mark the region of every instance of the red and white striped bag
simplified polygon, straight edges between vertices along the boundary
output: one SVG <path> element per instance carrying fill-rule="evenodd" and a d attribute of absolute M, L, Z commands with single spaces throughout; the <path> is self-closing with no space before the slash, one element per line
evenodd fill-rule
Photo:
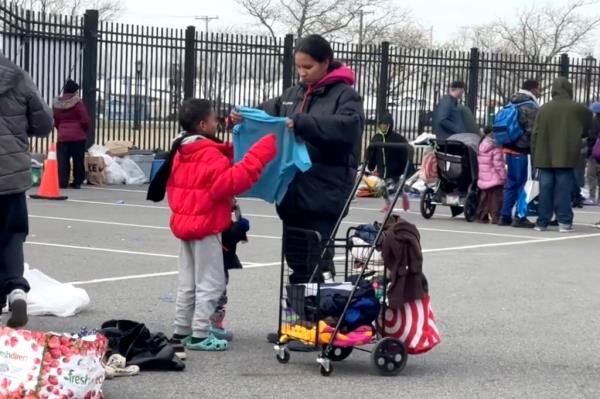
<path fill-rule="evenodd" d="M 384 320 L 379 320 L 380 328 L 383 324 L 382 335 L 396 338 L 403 342 L 406 346 L 408 353 L 413 355 L 425 353 L 429 351 L 439 344 L 441 340 L 440 335 L 435 323 L 435 317 L 431 307 L 429 295 L 425 295 L 422 299 L 406 303 L 401 308 L 393 309 L 386 309 Z"/>

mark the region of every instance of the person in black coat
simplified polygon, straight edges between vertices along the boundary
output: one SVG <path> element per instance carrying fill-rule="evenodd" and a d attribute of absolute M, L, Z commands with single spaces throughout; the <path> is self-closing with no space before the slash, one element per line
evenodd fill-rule
<path fill-rule="evenodd" d="M 395 148 L 376 148 L 374 147 L 369 149 L 367 156 L 369 171 L 376 171 L 377 175 L 386 182 L 386 187 L 384 191 L 384 197 L 387 203 L 381 211 L 387 211 L 390 205 L 388 187 L 397 185 L 401 177 L 404 172 L 407 160 L 408 150 Z M 406 138 L 394 131 L 394 121 L 392 115 L 388 113 L 380 118 L 377 133 L 371 138 L 371 144 L 380 143 L 408 143 Z"/>
<path fill-rule="evenodd" d="M 297 137 L 305 141 L 312 164 L 311 168 L 303 173 L 297 173 L 277 210 L 285 229 L 290 227 L 317 231 L 323 240 L 330 238 L 337 220 L 341 216 L 347 197 L 351 194 L 358 165 L 357 153 L 365 122 L 363 103 L 361 97 L 352 86 L 355 81 L 354 71 L 334 60 L 331 45 L 320 35 L 309 35 L 299 40 L 295 52 L 295 63 L 300 80 L 298 84 L 284 91 L 282 95 L 267 102 L 260 107 L 270 115 L 290 118 L 288 125 Z M 293 271 L 289 282 L 302 284 L 310 279 L 315 265 L 307 263 L 306 245 L 289 238 L 284 244 L 288 264 Z M 335 274 L 332 255 L 327 253 L 321 268 Z M 230 119 L 234 124 L 241 122 L 241 116 L 234 112 Z"/>
<path fill-rule="evenodd" d="M 372 171 L 376 170 L 379 177 L 385 180 L 389 179 L 393 179 L 397 182 L 404 171 L 407 159 L 406 150 L 390 148 L 386 149 L 378 148 L 371 148 L 368 154 L 368 168 Z M 377 133 L 371 138 L 371 143 L 408 143 L 407 139 L 394 130 L 394 121 L 391 114 L 386 114 L 379 121 Z"/>

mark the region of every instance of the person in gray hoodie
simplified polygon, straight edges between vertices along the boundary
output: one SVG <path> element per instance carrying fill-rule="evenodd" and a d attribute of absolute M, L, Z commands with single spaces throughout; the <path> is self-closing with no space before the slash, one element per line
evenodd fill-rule
<path fill-rule="evenodd" d="M 8 302 L 11 313 L 6 325 L 14 328 L 24 326 L 27 322 L 26 294 L 29 290 L 28 282 L 24 278 L 24 260 L 23 247 L 28 231 L 28 218 L 25 193 L 31 186 L 31 163 L 28 137 L 47 137 L 53 128 L 52 112 L 43 100 L 29 75 L 5 57 L 0 54 L 0 210 L 0 283 L 0 309 Z"/>

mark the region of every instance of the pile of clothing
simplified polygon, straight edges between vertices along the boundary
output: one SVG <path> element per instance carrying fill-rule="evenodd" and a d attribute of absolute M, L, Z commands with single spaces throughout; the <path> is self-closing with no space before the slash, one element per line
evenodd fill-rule
<path fill-rule="evenodd" d="M 99 333 L 108 338 L 108 360 L 106 365 L 107 373 L 109 367 L 118 372 L 139 370 L 166 371 L 182 371 L 185 367 L 185 363 L 176 356 L 175 351 L 168 339 L 163 333 L 153 333 L 142 323 L 129 320 L 111 320 L 102 324 Z M 136 368 L 127 368 L 131 366 L 136 366 Z"/>

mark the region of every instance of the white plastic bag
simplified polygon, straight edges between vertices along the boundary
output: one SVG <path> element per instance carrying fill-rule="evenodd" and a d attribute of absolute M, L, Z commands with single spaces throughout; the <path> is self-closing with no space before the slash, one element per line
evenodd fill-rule
<path fill-rule="evenodd" d="M 107 152 L 107 148 L 97 144 L 93 144 L 87 151 L 90 156 L 101 156 L 106 154 Z"/>
<path fill-rule="evenodd" d="M 29 269 L 28 265 L 25 265 L 24 277 L 28 281 L 31 288 L 27 296 L 28 314 L 33 316 L 50 315 L 60 317 L 70 317 L 80 312 L 88 306 L 91 301 L 85 289 L 77 288 L 70 284 L 65 284 L 51 278 L 40 271 L 35 269 Z"/>
<path fill-rule="evenodd" d="M 105 173 L 105 179 L 107 184 L 112 185 L 125 184 L 127 176 L 125 172 L 119 163 L 114 161 L 111 157 L 111 162 L 106 164 Z"/>
<path fill-rule="evenodd" d="M 127 156 L 122 158 L 115 158 L 122 168 L 125 174 L 125 183 L 129 185 L 135 185 L 144 184 L 147 180 L 145 175 L 143 171 L 130 157 Z"/>

